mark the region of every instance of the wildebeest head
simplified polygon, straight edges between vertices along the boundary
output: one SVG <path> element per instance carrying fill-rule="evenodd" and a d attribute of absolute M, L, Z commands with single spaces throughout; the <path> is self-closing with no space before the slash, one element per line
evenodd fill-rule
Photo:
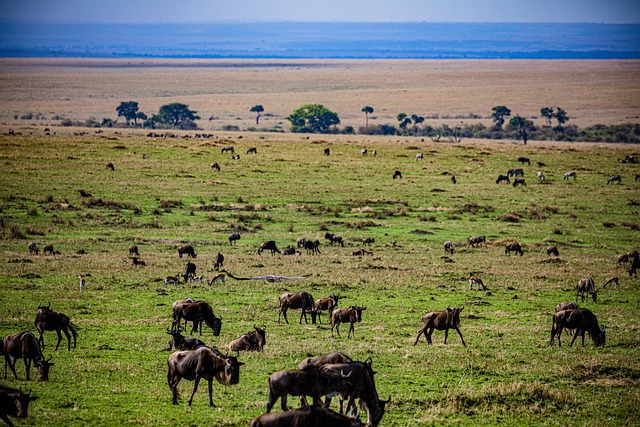
<path fill-rule="evenodd" d="M 607 327 L 603 326 L 598 335 L 593 334 L 591 337 L 596 347 L 604 347 L 606 342 L 606 328 Z"/>
<path fill-rule="evenodd" d="M 459 327 L 460 323 L 460 321 L 459 317 L 460 313 L 464 308 L 464 307 L 461 308 L 449 307 L 447 309 L 447 318 L 448 316 L 447 323 L 448 323 L 450 327 Z"/>
<path fill-rule="evenodd" d="M 13 416 L 23 419 L 28 417 L 28 412 L 29 402 L 39 399 L 37 396 L 31 396 L 31 391 L 24 393 L 20 390 L 11 388 L 0 387 L 0 391 L 5 398 L 13 401 L 13 408 L 10 404 L 4 408 L 9 410 L 5 414 Z"/>
<path fill-rule="evenodd" d="M 366 310 L 366 307 L 362 306 L 353 306 L 349 307 L 355 309 L 357 322 L 361 322 L 362 318 L 362 311 Z"/>
<path fill-rule="evenodd" d="M 224 364 L 223 368 L 216 372 L 215 376 L 216 376 L 217 381 L 224 385 L 233 385 L 238 384 L 239 380 L 239 376 L 240 366 L 245 364 L 238 361 L 237 357 L 233 356 L 223 356 Z"/>
<path fill-rule="evenodd" d="M 208 320 L 205 319 L 205 323 L 212 329 L 214 337 L 215 336 L 219 336 L 220 334 L 222 322 L 221 318 L 219 318 L 214 315 L 213 317 Z"/>
<path fill-rule="evenodd" d="M 49 376 L 48 378 L 50 367 L 54 365 L 54 363 L 51 363 L 52 356 L 50 356 L 49 359 L 45 360 L 44 357 L 36 359 L 34 362 L 34 364 L 38 369 L 41 381 L 49 381 Z"/>

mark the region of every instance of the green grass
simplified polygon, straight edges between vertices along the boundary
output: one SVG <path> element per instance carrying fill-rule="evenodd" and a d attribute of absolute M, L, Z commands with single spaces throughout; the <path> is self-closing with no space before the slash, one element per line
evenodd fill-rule
<path fill-rule="evenodd" d="M 274 371 L 294 368 L 305 356 L 341 351 L 361 360 L 372 357 L 380 396 L 392 396 L 381 426 L 452 425 L 638 425 L 640 402 L 639 304 L 638 281 L 616 264 L 616 255 L 638 248 L 640 187 L 633 180 L 639 165 L 617 163 L 632 150 L 622 146 L 493 143 L 469 141 L 459 144 L 371 139 L 365 143 L 334 137 L 303 139 L 276 136 L 211 139 L 151 139 L 119 134 L 118 138 L 1 136 L 0 223 L 0 336 L 31 329 L 38 304 L 50 302 L 53 309 L 65 312 L 80 329 L 77 349 L 52 351 L 56 333 L 45 333 L 46 353 L 55 361 L 48 383 L 24 381 L 24 365 L 16 363 L 19 380 L 7 379 L 2 383 L 33 390 L 40 398 L 31 405 L 28 425 L 199 425 L 244 426 L 266 409 L 268 376 Z M 240 384 L 230 387 L 214 386 L 214 409 L 207 405 L 206 384 L 201 384 L 192 407 L 186 405 L 193 383 L 182 381 L 180 405 L 173 406 L 166 380 L 167 341 L 172 301 L 188 296 L 208 301 L 223 319 L 222 336 L 202 335 L 206 342 L 221 348 L 256 324 L 267 325 L 267 345 L 262 353 L 243 354 Z M 620 285 L 600 290 L 598 303 L 584 302 L 607 328 L 607 347 L 578 346 L 549 347 L 551 313 L 558 302 L 575 300 L 574 288 L 579 279 L 592 275 L 598 288 L 608 276 L 620 276 Z M 335 292 L 345 296 L 339 306 L 367 305 L 354 339 L 332 337 L 328 325 L 298 325 L 299 312 L 289 312 L 290 324 L 277 324 L 277 296 L 284 292 L 305 289 L 317 299 Z M 186 242 L 196 247 L 198 272 L 212 274 L 215 254 L 225 254 L 225 267 L 236 276 L 309 275 L 307 280 L 278 283 L 228 280 L 225 286 L 184 285 L 164 288 L 162 277 L 183 270 L 186 260 L 178 258 L 176 248 Z M 460 328 L 468 346 L 463 347 L 454 331 L 445 346 L 443 333 L 434 332 L 434 346 L 412 344 L 425 312 L 463 305 Z M 321 256 L 257 256 L 259 242 L 274 239 L 282 250 L 303 236 L 321 240 Z M 545 163 L 545 183 L 537 183 L 535 166 L 525 167 L 526 188 L 494 184 L 498 174 L 518 165 L 515 159 L 523 155 Z M 28 256 L 27 243 L 53 244 L 60 256 Z M 374 237 L 373 257 L 352 257 L 363 237 Z M 482 277 L 490 292 L 468 290 L 467 276 L 472 272 Z M 136 243 L 147 267 L 130 266 L 127 247 Z M 517 239 L 524 247 L 524 257 L 504 255 L 504 244 Z M 344 236 L 346 247 L 330 247 L 323 238 L 326 230 Z M 470 235 L 487 235 L 487 248 L 471 249 L 466 243 Z M 444 240 L 452 240 L 457 248 L 451 264 L 442 259 Z M 558 245 L 561 262 L 547 262 L 546 245 Z M 233 161 L 219 150 L 233 142 L 242 159 Z M 229 247 L 227 237 L 233 229 L 241 229 L 242 240 Z M 77 274 L 88 274 L 86 292 L 79 293 Z M 607 177 L 621 173 L 623 185 L 606 185 Z M 562 181 L 568 170 L 578 171 L 577 181 Z M 359 155 L 362 147 L 379 152 L 377 157 Z M 390 179 L 396 168 L 403 172 L 403 180 Z M 216 160 L 223 169 L 218 174 L 208 166 Z M 77 189 L 89 191 L 95 198 L 81 198 Z M 255 145 L 258 156 L 243 154 Z M 322 156 L 324 147 L 331 147 L 331 157 Z M 417 152 L 424 152 L 424 161 L 414 161 Z M 456 185 L 443 172 L 455 173 Z M 114 162 L 115 172 L 104 168 Z"/>

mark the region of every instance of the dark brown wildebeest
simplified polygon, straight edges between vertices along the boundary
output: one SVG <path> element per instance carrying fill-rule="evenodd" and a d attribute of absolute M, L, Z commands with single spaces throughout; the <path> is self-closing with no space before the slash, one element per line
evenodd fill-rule
<path fill-rule="evenodd" d="M 226 146 L 228 147 L 224 147 L 221 149 L 221 153 L 223 154 L 227 152 L 234 153 L 235 151 L 233 146 Z"/>
<path fill-rule="evenodd" d="M 531 163 L 529 158 L 525 157 L 520 157 L 516 160 L 519 162 L 523 164 L 526 163 L 529 165 Z"/>
<path fill-rule="evenodd" d="M 204 301 L 195 301 L 193 302 L 186 302 L 177 304 L 173 308 L 173 318 L 172 329 L 177 330 L 182 319 L 193 322 L 193 326 L 190 333 L 191 335 L 198 330 L 198 325 L 200 335 L 202 335 L 202 324 L 203 322 L 212 329 L 214 336 L 219 336 L 222 323 L 222 319 L 215 316 L 210 305 Z"/>
<path fill-rule="evenodd" d="M 546 248 L 547 253 L 549 256 L 552 255 L 559 257 L 559 252 L 557 246 L 550 246 Z"/>
<path fill-rule="evenodd" d="M 621 176 L 619 175 L 615 175 L 608 178 L 607 183 L 608 184 L 614 183 L 621 184 Z"/>
<path fill-rule="evenodd" d="M 79 189 L 78 191 L 82 198 L 83 197 L 93 197 L 92 194 L 83 189 Z"/>
<path fill-rule="evenodd" d="M 519 168 L 513 168 L 515 169 L 510 169 L 507 174 L 510 177 L 515 176 L 513 177 L 518 177 L 518 176 L 522 177 L 524 176 L 524 172 L 523 169 Z"/>
<path fill-rule="evenodd" d="M 45 245 L 43 249 L 43 250 L 44 255 L 51 254 L 49 255 L 54 255 L 54 249 L 53 245 Z"/>
<path fill-rule="evenodd" d="M 58 341 L 54 350 L 56 352 L 62 339 L 61 330 L 66 335 L 68 342 L 68 352 L 70 349 L 70 336 L 69 332 L 70 330 L 74 340 L 74 348 L 76 347 L 77 333 L 77 327 L 71 322 L 69 317 L 62 313 L 60 313 L 50 309 L 50 302 L 47 306 L 39 305 L 36 314 L 35 321 L 34 319 L 35 326 L 39 333 L 39 337 L 38 341 L 42 350 L 45 348 L 43 336 L 45 331 L 56 331 L 58 337 Z"/>
<path fill-rule="evenodd" d="M 197 338 L 189 337 L 185 337 L 180 333 L 184 330 L 179 326 L 177 330 L 171 330 L 167 329 L 167 334 L 171 335 L 171 339 L 169 342 L 169 346 L 166 350 L 170 351 L 172 350 L 176 351 L 193 350 L 206 345 L 203 341 Z"/>
<path fill-rule="evenodd" d="M 454 249 L 452 241 L 449 240 L 444 243 L 444 252 L 452 255 L 454 253 Z"/>
<path fill-rule="evenodd" d="M 362 318 L 362 311 L 366 310 L 366 307 L 362 306 L 352 306 L 346 309 L 338 309 L 334 310 L 331 317 L 332 321 L 332 325 L 331 332 L 333 337 L 333 333 L 334 327 L 337 331 L 339 338 L 340 336 L 339 327 L 341 323 L 350 323 L 350 327 L 348 333 L 348 339 L 352 334 L 355 339 L 355 333 L 354 324 L 357 322 L 361 322 Z"/>
<path fill-rule="evenodd" d="M 31 241 L 28 245 L 29 254 L 32 254 L 39 255 L 39 250 L 37 247 L 36 242 Z"/>
<path fill-rule="evenodd" d="M 130 256 L 134 255 L 139 256 L 139 251 L 137 245 L 132 245 L 134 246 L 130 246 L 128 250 L 129 250 L 129 256 Z"/>
<path fill-rule="evenodd" d="M 23 393 L 22 390 L 0 385 L 0 418 L 4 420 L 9 427 L 14 427 L 14 425 L 8 417 L 10 416 L 25 419 L 28 415 L 29 402 L 39 399 L 37 396 L 31 396 L 31 392 L 27 393 Z"/>
<path fill-rule="evenodd" d="M 326 298 L 322 298 L 315 301 L 314 306 L 315 315 L 321 325 L 321 318 L 320 316 L 323 311 L 328 311 L 329 322 L 331 322 L 331 317 L 333 310 L 337 307 L 339 299 L 342 298 L 338 295 L 331 295 Z"/>
<path fill-rule="evenodd" d="M 497 180 L 496 179 L 496 184 L 500 184 L 501 182 L 506 181 L 507 183 L 511 183 L 509 176 L 505 175 L 499 174 Z"/>
<path fill-rule="evenodd" d="M 324 154 L 325 156 L 329 156 L 330 154 L 330 148 L 325 148 L 324 150 Z"/>
<path fill-rule="evenodd" d="M 235 232 L 234 232 L 230 234 L 228 238 L 230 245 L 233 245 L 235 241 L 240 240 L 241 237 L 239 233 Z"/>
<path fill-rule="evenodd" d="M 288 246 L 282 250 L 282 255 L 295 255 L 298 253 L 299 253 L 294 247 L 290 246 Z"/>
<path fill-rule="evenodd" d="M 210 167 L 211 167 L 212 170 L 216 170 L 216 171 L 220 172 L 221 169 L 218 163 L 217 162 L 213 162 L 215 163 L 212 163 Z"/>
<path fill-rule="evenodd" d="M 184 281 L 186 283 L 188 282 L 189 278 L 193 278 L 196 276 L 196 272 L 197 266 L 193 263 L 189 261 L 188 261 L 185 266 L 185 271 L 183 275 Z"/>
<path fill-rule="evenodd" d="M 521 256 L 523 256 L 523 251 L 519 243 L 515 242 L 511 244 L 507 244 L 505 247 L 505 254 L 510 255 L 510 254 L 513 250 Z"/>
<path fill-rule="evenodd" d="M 223 267 L 224 260 L 224 256 L 219 252 L 215 258 L 214 267 L 215 270 L 218 270 Z"/>
<path fill-rule="evenodd" d="M 324 236 L 326 240 L 329 240 L 332 246 L 335 242 L 336 243 L 343 247 L 344 245 L 343 239 L 341 236 L 326 232 Z"/>
<path fill-rule="evenodd" d="M 261 351 L 266 343 L 266 335 L 264 326 L 261 328 L 254 325 L 254 331 L 249 332 L 230 342 L 229 347 L 229 351 Z"/>
<path fill-rule="evenodd" d="M 595 290 L 595 284 L 592 277 L 588 277 L 580 280 L 576 288 L 576 297 L 581 296 L 581 300 L 584 304 L 585 300 L 585 293 L 590 294 L 593 302 L 597 302 L 597 293 Z"/>
<path fill-rule="evenodd" d="M 258 255 L 261 255 L 262 251 L 266 250 L 270 250 L 272 255 L 276 253 L 280 254 L 281 252 L 277 247 L 275 241 L 265 241 L 260 244 L 258 251 Z"/>
<path fill-rule="evenodd" d="M 518 185 L 523 186 L 527 186 L 524 178 L 515 178 L 513 183 L 512 184 L 512 185 L 514 188 L 518 186 Z"/>
<path fill-rule="evenodd" d="M 16 359 L 22 358 L 24 360 L 26 375 L 26 380 L 30 380 L 30 371 L 31 361 L 38 368 L 41 381 L 48 381 L 49 368 L 55 364 L 50 362 L 51 357 L 46 361 L 41 351 L 37 340 L 31 331 L 26 331 L 7 336 L 4 339 L 5 373 L 4 378 L 7 379 L 7 365 L 11 370 L 16 380 L 18 379 L 15 369 L 15 365 Z"/>
<path fill-rule="evenodd" d="M 248 149 L 246 153 L 247 155 L 252 154 L 257 154 L 257 149 L 256 147 L 252 147 Z"/>
<path fill-rule="evenodd" d="M 329 426 L 334 427 L 363 427 L 366 425 L 357 419 L 351 418 L 337 413 L 321 405 L 312 405 L 289 411 L 274 413 L 266 413 L 252 420 L 250 426 L 253 427 L 325 427 Z"/>
<path fill-rule="evenodd" d="M 577 175 L 575 171 L 571 171 L 564 174 L 563 179 L 563 180 L 567 180 L 571 177 L 573 177 L 575 181 L 577 179 Z"/>
<path fill-rule="evenodd" d="M 283 315 L 286 323 L 288 324 L 288 320 L 286 314 L 288 309 L 301 309 L 301 313 L 299 322 L 300 324 L 304 315 L 305 323 L 309 323 L 306 315 L 308 311 L 312 316 L 312 323 L 315 323 L 314 299 L 308 291 L 301 291 L 299 292 L 290 292 L 280 295 L 279 300 L 279 304 L 280 306 L 278 314 L 278 323 L 280 323 L 280 316 Z"/>
<path fill-rule="evenodd" d="M 484 236 L 473 236 L 469 238 L 469 246 L 474 247 L 474 249 L 478 245 L 482 246 L 483 242 L 484 243 L 486 247 L 486 237 Z"/>
<path fill-rule="evenodd" d="M 424 334 L 428 344 L 432 344 L 431 336 L 434 330 L 445 330 L 445 338 L 444 343 L 446 344 L 449 329 L 453 329 L 457 331 L 461 339 L 463 346 L 467 346 L 459 329 L 460 320 L 459 318 L 460 312 L 465 308 L 455 308 L 449 307 L 443 311 L 430 312 L 423 316 L 423 327 L 419 330 L 413 346 L 417 345 L 420 335 Z"/>
<path fill-rule="evenodd" d="M 555 311 L 556 313 L 560 311 L 572 309 L 577 309 L 579 308 L 575 302 L 564 302 L 557 304 L 555 307 Z"/>
<path fill-rule="evenodd" d="M 402 179 L 402 175 L 401 171 L 397 170 L 396 169 L 392 177 L 394 179 Z"/>
<path fill-rule="evenodd" d="M 269 413 L 279 398 L 281 399 L 281 407 L 283 411 L 287 411 L 287 395 L 304 397 L 311 396 L 313 400 L 313 405 L 319 405 L 321 397 L 332 394 L 340 393 L 345 394 L 347 390 L 351 385 L 348 378 L 339 373 L 338 374 L 321 366 L 309 365 L 302 370 L 288 370 L 276 372 L 271 375 L 268 380 L 269 392 L 269 399 L 267 405 L 267 413 Z"/>
<path fill-rule="evenodd" d="M 312 254 L 320 254 L 319 247 L 320 243 L 319 240 L 312 241 L 308 240 L 305 240 L 304 245 L 305 250 L 306 248 L 307 254 L 311 253 Z"/>
<path fill-rule="evenodd" d="M 187 246 L 182 246 L 178 247 L 178 253 L 180 258 L 182 258 L 182 256 L 186 254 L 188 259 L 189 258 L 196 258 L 197 254 L 195 253 L 194 248 L 190 245 L 185 245 Z"/>
<path fill-rule="evenodd" d="M 146 262 L 142 260 L 139 260 L 138 257 L 132 257 L 131 262 L 132 265 L 137 266 L 146 266 Z"/>
<path fill-rule="evenodd" d="M 635 275 L 636 276 L 637 276 L 637 272 L 640 267 L 640 254 L 635 250 L 630 253 L 629 254 L 629 260 L 630 266 L 628 271 L 630 277 Z"/>
<path fill-rule="evenodd" d="M 363 238 L 363 244 L 366 245 L 370 246 L 371 244 L 375 243 L 375 239 L 371 237 L 365 237 L 367 238 Z"/>
<path fill-rule="evenodd" d="M 304 247 L 305 242 L 310 239 L 308 239 L 304 237 L 301 237 L 297 239 L 297 247 L 299 248 Z"/>
<path fill-rule="evenodd" d="M 220 384 L 227 385 L 233 385 L 239 383 L 240 366 L 244 364 L 238 361 L 236 357 L 224 356 L 217 349 L 204 346 L 194 350 L 179 351 L 170 355 L 168 359 L 168 367 L 167 380 L 172 393 L 172 404 L 178 405 L 178 391 L 177 387 L 181 379 L 194 380 L 194 388 L 187 404 L 190 406 L 201 379 L 208 380 L 208 385 L 210 406 L 214 406 L 212 398 L 212 384 L 214 377 Z"/>
<path fill-rule="evenodd" d="M 352 361 L 350 357 L 340 352 L 333 352 L 325 356 L 310 356 L 306 358 L 298 364 L 298 369 L 300 370 L 304 369 L 307 365 L 311 365 L 311 364 L 320 366 L 323 365 L 331 364 L 348 363 Z"/>
<path fill-rule="evenodd" d="M 570 348 L 578 336 L 582 336 L 582 344 L 584 347 L 584 333 L 587 332 L 593 340 L 596 347 L 605 346 L 606 338 L 606 326 L 600 330 L 596 316 L 589 309 L 570 309 L 557 312 L 553 316 L 550 345 L 553 346 L 554 338 L 557 333 L 558 342 L 558 346 L 561 346 L 561 334 L 563 329 L 575 329 L 576 331 L 573 339 L 570 344 Z"/>
<path fill-rule="evenodd" d="M 113 163 L 110 162 L 105 165 L 106 170 L 107 169 L 113 171 L 115 170 L 114 167 Z"/>

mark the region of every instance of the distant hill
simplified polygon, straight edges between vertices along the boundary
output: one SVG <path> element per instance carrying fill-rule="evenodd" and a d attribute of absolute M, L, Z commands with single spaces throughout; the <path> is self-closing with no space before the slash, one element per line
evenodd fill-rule
<path fill-rule="evenodd" d="M 471 59 L 640 59 L 640 25 L 507 23 L 316 23 L 282 22 L 188 24 L 47 24 L 4 21 L 0 26 L 0 57 L 119 57 L 238 58 L 312 58 Z"/>

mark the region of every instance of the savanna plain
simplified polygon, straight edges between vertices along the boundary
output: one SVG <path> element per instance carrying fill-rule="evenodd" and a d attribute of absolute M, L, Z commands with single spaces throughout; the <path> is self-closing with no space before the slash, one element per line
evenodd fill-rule
<path fill-rule="evenodd" d="M 345 124 L 363 125 L 362 106 L 375 107 L 370 123 L 393 123 L 398 112 L 438 115 L 457 122 L 473 113 L 488 124 L 492 106 L 503 105 L 531 118 L 548 105 L 561 105 L 578 124 L 637 122 L 640 109 L 639 62 L 593 61 L 372 61 L 251 63 L 178 61 L 143 64 L 101 60 L 1 60 L 0 209 L 0 337 L 31 329 L 39 303 L 67 314 L 79 329 L 77 347 L 66 351 L 66 338 L 55 352 L 56 333 L 45 332 L 45 357 L 53 356 L 50 381 L 25 381 L 24 364 L 16 362 L 18 381 L 9 374 L 1 383 L 37 394 L 22 425 L 195 425 L 244 426 L 267 409 L 267 377 L 275 371 L 295 368 L 304 357 L 341 351 L 358 360 L 372 359 L 379 397 L 391 398 L 380 426 L 442 425 L 639 425 L 640 354 L 638 277 L 630 277 L 616 256 L 639 248 L 640 165 L 618 161 L 638 152 L 636 145 L 469 140 L 458 143 L 400 136 L 308 135 L 268 132 L 221 132 L 222 123 L 246 128 L 256 123 L 250 106 L 265 105 L 264 127 L 287 126 L 286 116 L 304 103 L 321 103 L 339 114 Z M 194 383 L 182 380 L 179 405 L 173 405 L 166 377 L 171 303 L 186 296 L 207 301 L 224 324 L 218 338 L 205 328 L 201 340 L 224 351 L 231 340 L 261 324 L 267 326 L 264 351 L 240 354 L 240 384 L 228 387 L 213 383 L 213 408 L 208 405 L 206 384 L 202 382 L 191 406 L 186 403 Z M 81 119 L 112 117 L 120 101 L 136 100 L 147 114 L 170 102 L 183 102 L 199 113 L 203 131 L 167 132 L 177 137 L 146 137 L 148 130 L 71 128 L 58 126 L 52 115 Z M 352 338 L 333 336 L 325 315 L 321 324 L 298 324 L 299 310 L 289 311 L 289 324 L 277 322 L 279 294 L 307 289 L 316 299 L 338 293 L 341 306 L 367 306 Z M 588 336 L 569 347 L 571 335 L 563 332 L 562 347 L 549 345 L 552 315 L 556 303 L 575 300 L 578 280 L 591 276 L 595 279 L 598 301 L 576 301 L 594 312 L 607 334 L 606 346 L 596 348 Z M 187 243 L 195 247 L 198 273 L 211 278 L 216 253 L 225 254 L 225 269 L 239 278 L 277 275 L 307 278 L 280 282 L 226 280 L 225 284 L 182 283 L 164 286 L 163 277 L 183 271 L 187 259 L 178 257 L 177 248 Z M 463 306 L 460 329 L 467 347 L 452 330 L 445 345 L 443 332 L 433 332 L 433 345 L 414 340 L 425 312 Z M 273 239 L 280 249 L 295 245 L 299 237 L 321 240 L 320 255 L 257 255 L 260 242 Z M 498 175 L 523 166 L 526 187 L 495 183 Z M 53 245 L 58 255 L 28 254 L 29 241 Z M 132 265 L 127 247 L 136 244 L 146 266 Z M 365 256 L 353 256 L 366 236 L 376 239 Z M 488 290 L 468 289 L 469 274 L 480 276 Z M 346 246 L 332 246 L 323 238 L 326 232 L 342 235 Z M 518 241 L 525 255 L 505 255 L 504 245 Z M 486 246 L 469 247 L 469 236 L 487 236 Z M 238 230 L 242 239 L 230 246 L 226 237 Z M 40 113 L 39 119 L 14 119 L 26 112 Z M 455 253 L 444 254 L 443 242 L 454 243 Z M 611 175 L 622 175 L 621 184 L 606 184 Z M 239 160 L 220 151 L 233 145 Z M 559 258 L 546 253 L 547 246 L 558 246 Z M 620 283 L 602 287 L 605 280 L 616 275 Z M 85 290 L 79 291 L 78 274 L 86 278 Z M 577 179 L 562 179 L 567 171 L 576 171 Z M 516 161 L 523 156 L 532 160 L 530 166 Z M 391 179 L 395 169 L 402 172 L 402 179 Z M 363 148 L 378 155 L 361 156 Z M 93 194 L 82 198 L 79 188 Z M 255 146 L 257 155 L 244 154 Z"/>

